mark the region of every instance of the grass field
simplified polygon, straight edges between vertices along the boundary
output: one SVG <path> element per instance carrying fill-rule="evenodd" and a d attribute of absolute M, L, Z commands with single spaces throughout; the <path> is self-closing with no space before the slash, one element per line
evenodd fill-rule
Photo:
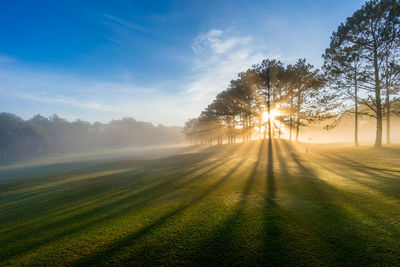
<path fill-rule="evenodd" d="M 87 264 L 156 265 L 266 265 L 400 265 L 400 146 L 391 146 L 377 150 L 368 147 L 326 148 L 318 146 L 302 147 L 292 147 L 285 141 L 264 142 L 256 141 L 245 144 L 180 149 L 176 153 L 143 155 L 126 159 L 121 158 L 81 161 L 0 169 L 0 265 L 83 265 Z"/>

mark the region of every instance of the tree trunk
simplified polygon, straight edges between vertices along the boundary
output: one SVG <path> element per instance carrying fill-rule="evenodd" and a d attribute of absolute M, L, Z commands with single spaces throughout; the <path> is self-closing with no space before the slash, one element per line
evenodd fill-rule
<path fill-rule="evenodd" d="M 386 86 L 386 138 L 387 144 L 390 144 L 391 140 L 390 139 L 390 96 L 389 91 L 390 87 L 389 82 L 387 77 Z"/>
<path fill-rule="evenodd" d="M 253 128 L 254 128 L 252 124 L 251 118 L 250 114 L 248 119 L 249 129 L 249 134 L 248 134 L 250 142 L 252 140 L 253 132 Z"/>
<path fill-rule="evenodd" d="M 380 81 L 379 74 L 378 59 L 378 55 L 376 45 L 374 42 L 374 59 L 375 89 L 376 112 L 377 125 L 376 130 L 376 134 L 375 147 L 379 148 L 382 144 L 382 111 L 381 94 Z"/>
<path fill-rule="evenodd" d="M 227 136 L 228 134 L 228 143 L 231 144 L 231 127 L 232 126 L 228 125 L 227 134 L 228 132 Z"/>
<path fill-rule="evenodd" d="M 260 140 L 262 137 L 262 132 L 261 134 L 262 128 L 262 115 L 260 111 L 259 122 L 259 135 L 258 139 Z"/>
<path fill-rule="evenodd" d="M 242 142 L 243 144 L 246 140 L 246 126 L 247 128 L 245 116 L 243 116 L 242 127 Z"/>
<path fill-rule="evenodd" d="M 233 143 L 236 143 L 236 125 L 234 122 L 233 127 Z"/>
<path fill-rule="evenodd" d="M 264 124 L 264 130 L 263 139 L 267 139 L 266 138 L 267 127 L 265 123 Z"/>
<path fill-rule="evenodd" d="M 300 121 L 300 108 L 301 95 L 299 91 L 298 96 L 297 112 L 297 116 L 296 121 L 297 119 L 296 126 L 296 142 L 298 142 L 299 137 Z"/>
<path fill-rule="evenodd" d="M 292 140 L 292 136 L 293 120 L 293 113 L 292 115 L 293 109 L 293 91 L 291 88 L 290 93 L 290 109 L 289 126 L 289 140 L 290 144 Z"/>
<path fill-rule="evenodd" d="M 268 78 L 267 87 L 267 100 L 268 116 L 268 137 L 270 142 L 271 140 L 271 134 L 272 136 L 271 129 L 272 131 L 271 126 L 271 121 L 270 98 L 270 86 L 269 82 L 270 82 Z"/>
<path fill-rule="evenodd" d="M 293 115 L 291 114 L 289 118 L 289 140 L 290 144 L 292 140 L 292 135 L 293 119 Z"/>
<path fill-rule="evenodd" d="M 278 139 L 280 139 L 281 138 L 281 126 L 279 122 L 279 125 L 278 125 Z M 280 121 L 279 121 L 280 122 Z"/>
<path fill-rule="evenodd" d="M 354 98 L 355 104 L 355 131 L 354 142 L 355 146 L 357 146 L 359 145 L 358 138 L 358 96 L 357 79 L 357 74 L 355 74 L 355 100 Z"/>
<path fill-rule="evenodd" d="M 275 125 L 274 121 L 271 120 L 271 124 L 272 130 L 271 128 L 272 132 L 272 138 L 276 139 L 275 138 Z"/>

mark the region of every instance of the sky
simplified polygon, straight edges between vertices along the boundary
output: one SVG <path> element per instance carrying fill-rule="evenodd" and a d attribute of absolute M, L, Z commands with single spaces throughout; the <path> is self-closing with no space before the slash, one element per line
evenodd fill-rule
<path fill-rule="evenodd" d="M 125 0 L 101 1 L 44 1 L 38 0 L 24 1 L 1 1 L 0 16 L 0 112 L 11 112 L 27 120 L 37 113 L 46 116 L 56 114 L 71 121 L 78 119 L 103 122 L 129 117 L 158 124 L 183 126 L 187 119 L 197 117 L 219 92 L 227 88 L 229 81 L 236 78 L 238 73 L 247 69 L 265 58 L 278 59 L 287 64 L 294 63 L 299 58 L 304 58 L 316 67 L 320 67 L 322 63 L 321 55 L 329 45 L 331 35 L 344 20 L 363 5 L 364 1 L 354 0 L 281 0 L 247 1 L 233 0 L 129 1 Z"/>

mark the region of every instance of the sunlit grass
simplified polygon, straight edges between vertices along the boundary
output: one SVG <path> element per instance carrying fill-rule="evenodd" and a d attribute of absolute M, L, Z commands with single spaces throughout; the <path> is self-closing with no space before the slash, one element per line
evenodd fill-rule
<path fill-rule="evenodd" d="M 63 264 L 67 265 L 94 264 L 201 264 L 210 263 L 232 265 L 242 264 L 253 265 L 277 264 L 284 265 L 320 265 L 367 264 L 396 265 L 400 256 L 400 170 L 400 148 L 395 146 L 377 150 L 369 148 L 322 148 L 318 146 L 304 147 L 293 148 L 285 141 L 274 141 L 269 154 L 267 142 L 256 141 L 244 144 L 202 147 L 173 156 L 138 160 L 122 160 L 94 162 L 83 165 L 70 163 L 64 172 L 62 163 L 56 171 L 51 168 L 34 176 L 26 172 L 7 180 L 10 170 L 0 172 L 0 261 L 0 265 L 13 264 Z"/>

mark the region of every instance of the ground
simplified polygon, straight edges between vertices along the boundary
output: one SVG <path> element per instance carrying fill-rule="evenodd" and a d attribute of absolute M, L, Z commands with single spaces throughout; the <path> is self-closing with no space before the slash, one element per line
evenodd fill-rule
<path fill-rule="evenodd" d="M 244 144 L 183 148 L 163 153 L 145 153 L 130 157 L 73 161 L 0 169 L 0 265 L 56 265 L 110 264 L 133 265 L 320 265 L 379 265 L 392 266 L 400 264 L 400 145 L 375 149 L 370 147 L 342 148 L 313 145 L 293 146 L 283 140 L 270 143 L 266 141 L 255 141 Z"/>

